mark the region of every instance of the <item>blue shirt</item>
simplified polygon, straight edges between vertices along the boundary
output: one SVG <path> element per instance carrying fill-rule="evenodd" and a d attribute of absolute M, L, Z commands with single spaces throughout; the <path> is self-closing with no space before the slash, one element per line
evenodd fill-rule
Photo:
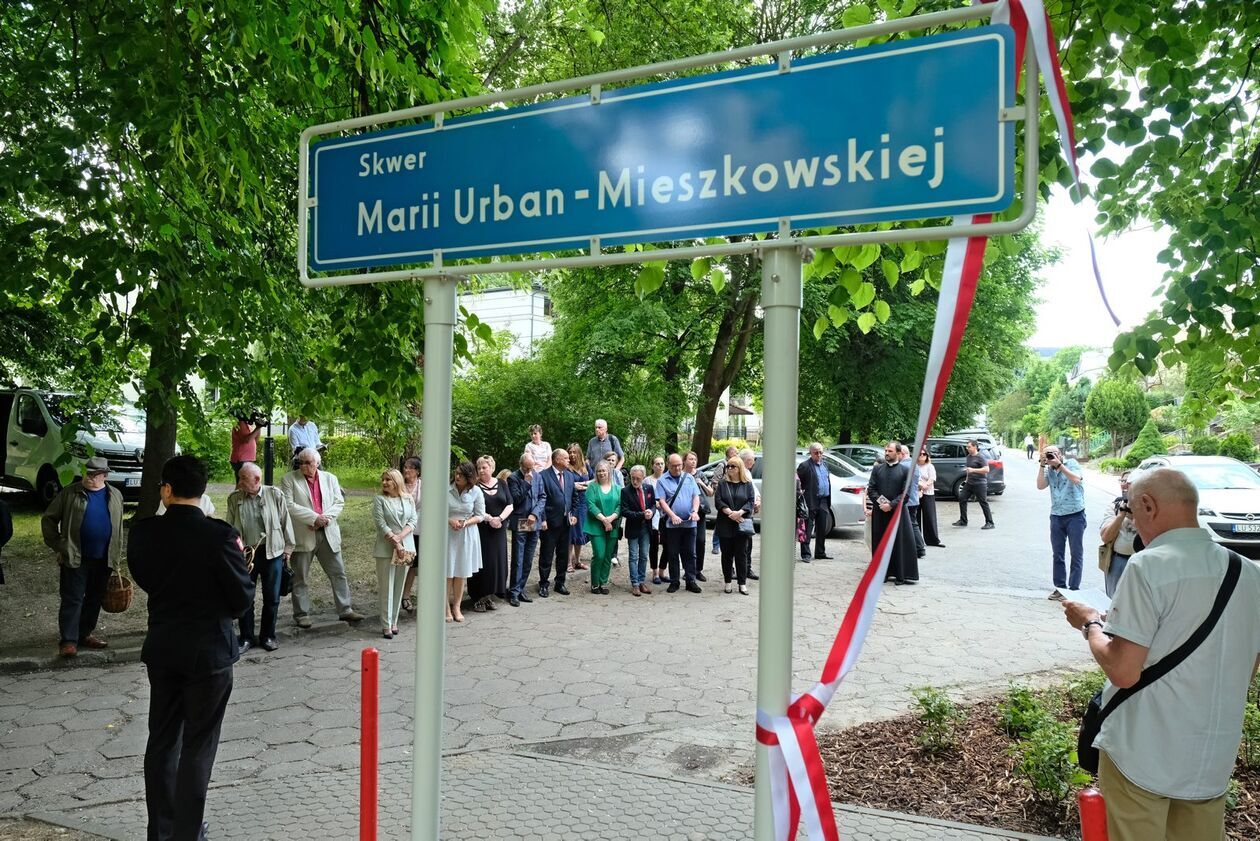
<path fill-rule="evenodd" d="M 1070 457 L 1063 465 L 1075 475 L 1081 477 L 1080 483 L 1074 483 L 1060 472 L 1049 467 L 1044 468 L 1051 494 L 1051 514 L 1056 515 L 1068 515 L 1083 511 L 1085 506 L 1084 499 L 1083 476 L 1079 463 Z"/>
<path fill-rule="evenodd" d="M 87 503 L 81 524 L 79 540 L 83 558 L 97 559 L 106 558 L 112 533 L 112 524 L 108 508 L 108 487 L 93 491 L 85 491 Z"/>
<path fill-rule="evenodd" d="M 290 447 L 295 453 L 304 448 L 318 449 L 322 444 L 316 424 L 308 420 L 305 426 L 295 423 L 291 425 L 288 431 L 288 438 Z"/>
<path fill-rule="evenodd" d="M 902 462 L 911 464 L 913 475 L 911 485 L 906 500 L 905 505 L 911 507 L 920 505 L 920 494 L 918 486 L 921 476 L 920 468 L 912 463 L 911 459 L 908 457 Z"/>
<path fill-rule="evenodd" d="M 826 463 L 821 461 L 812 465 L 816 476 L 818 493 L 819 496 L 830 496 L 831 492 L 829 473 Z"/>
<path fill-rule="evenodd" d="M 665 522 L 665 528 L 695 528 L 697 524 L 689 519 L 693 509 L 693 504 L 699 493 L 698 485 L 689 474 L 683 473 L 677 479 L 671 473 L 667 473 L 657 480 L 656 492 L 658 501 L 662 500 L 668 504 L 672 497 L 674 502 L 670 507 L 674 514 L 682 519 L 682 523 L 676 525 L 667 518 Z"/>

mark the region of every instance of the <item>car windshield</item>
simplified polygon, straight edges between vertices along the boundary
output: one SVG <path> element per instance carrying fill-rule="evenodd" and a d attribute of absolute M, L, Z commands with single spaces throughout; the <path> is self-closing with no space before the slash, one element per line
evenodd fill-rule
<path fill-rule="evenodd" d="M 82 398 L 66 394 L 53 394 L 44 396 L 45 404 L 51 417 L 60 425 L 64 426 L 74 421 L 99 432 L 143 433 L 145 429 L 145 416 L 143 411 L 133 406 L 111 406 L 89 418 L 79 405 Z"/>
<path fill-rule="evenodd" d="M 1241 464 L 1226 464 L 1198 464 L 1178 465 L 1177 467 L 1188 476 L 1197 488 L 1206 490 L 1221 489 L 1243 489 L 1260 490 L 1260 474 Z"/>

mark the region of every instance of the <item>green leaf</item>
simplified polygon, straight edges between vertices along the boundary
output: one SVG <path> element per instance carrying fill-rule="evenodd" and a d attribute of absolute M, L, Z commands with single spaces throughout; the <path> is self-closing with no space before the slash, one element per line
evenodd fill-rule
<path fill-rule="evenodd" d="M 600 47 L 604 43 L 606 36 L 602 31 L 591 27 L 587 27 L 587 33 L 590 40 L 596 47 Z"/>
<path fill-rule="evenodd" d="M 855 269 L 847 268 L 841 273 L 840 284 L 851 296 L 855 294 L 862 284 L 861 276 Z"/>
<path fill-rule="evenodd" d="M 922 263 L 924 255 L 922 251 L 915 250 L 903 256 L 900 266 L 902 273 L 908 273 L 917 269 Z"/>
<path fill-rule="evenodd" d="M 913 281 L 910 286 L 910 291 L 913 296 L 917 296 L 921 294 L 926 286 L 926 282 L 925 278 L 921 277 Z"/>
<path fill-rule="evenodd" d="M 859 271 L 864 270 L 870 266 L 879 258 L 880 252 L 880 246 L 873 244 L 869 244 L 862 247 L 859 253 L 853 257 L 852 262 L 853 266 Z"/>
<path fill-rule="evenodd" d="M 641 298 L 657 291 L 663 284 L 665 277 L 663 264 L 657 263 L 650 263 L 643 266 L 639 272 L 636 280 L 636 284 Z"/>
<path fill-rule="evenodd" d="M 890 305 L 886 301 L 881 299 L 874 302 L 874 312 L 877 318 L 880 323 L 886 323 L 890 317 L 891 313 Z"/>
<path fill-rule="evenodd" d="M 709 275 L 709 281 L 715 293 L 721 294 L 727 284 L 726 274 L 719 268 L 713 268 Z"/>
<path fill-rule="evenodd" d="M 854 307 L 859 308 L 865 307 L 875 299 L 876 291 L 874 284 L 865 281 L 852 296 L 852 302 Z"/>
<path fill-rule="evenodd" d="M 690 269 L 693 279 L 699 281 L 709 272 L 712 266 L 712 258 L 698 258 L 692 261 Z"/>
<path fill-rule="evenodd" d="M 875 314 L 871 312 L 864 312 L 857 318 L 857 325 L 863 334 L 867 334 L 875 326 L 877 319 Z"/>
<path fill-rule="evenodd" d="M 900 270 L 896 262 L 890 259 L 883 259 L 881 262 L 881 268 L 885 278 L 890 288 L 895 288 L 899 280 L 900 274 Z"/>
<path fill-rule="evenodd" d="M 828 317 L 832 324 L 836 326 L 841 326 L 847 322 L 850 316 L 849 310 L 840 306 L 833 305 L 828 306 Z"/>
<path fill-rule="evenodd" d="M 819 316 L 816 320 L 813 326 L 813 334 L 815 341 L 820 340 L 822 336 L 830 325 L 829 320 L 827 316 Z"/>
<path fill-rule="evenodd" d="M 873 19 L 873 15 L 871 10 L 867 5 L 858 4 L 846 8 L 842 14 L 841 20 L 844 28 L 851 28 L 871 23 Z"/>

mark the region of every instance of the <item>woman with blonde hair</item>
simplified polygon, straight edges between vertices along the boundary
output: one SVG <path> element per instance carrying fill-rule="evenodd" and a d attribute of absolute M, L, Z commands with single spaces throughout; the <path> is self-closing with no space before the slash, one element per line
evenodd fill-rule
<path fill-rule="evenodd" d="M 587 512 L 583 524 L 585 533 L 589 536 L 592 546 L 591 579 L 591 592 L 606 595 L 610 592 L 607 587 L 610 576 L 612 556 L 619 531 L 621 490 L 612 480 L 612 469 L 606 461 L 600 460 L 595 469 L 595 481 L 589 485 L 585 493 Z"/>
<path fill-rule="evenodd" d="M 405 590 L 404 583 L 414 555 L 414 542 L 410 539 L 417 525 L 416 507 L 412 496 L 406 492 L 404 478 L 397 469 L 388 469 L 381 474 L 381 492 L 373 498 L 372 512 L 377 534 L 373 554 L 377 567 L 379 605 L 384 639 L 392 639 L 398 632 L 398 615 Z"/>
<path fill-rule="evenodd" d="M 472 463 L 464 461 L 455 470 L 448 491 L 448 526 L 451 530 L 446 561 L 447 595 L 446 621 L 464 622 L 461 606 L 465 581 L 482 567 L 479 530 L 471 527 L 480 524 L 485 518 L 485 499 L 476 482 L 476 471 Z"/>
<path fill-rule="evenodd" d="M 590 483 L 595 477 L 590 465 L 586 463 L 583 447 L 576 443 L 571 443 L 567 448 L 570 463 L 569 468 L 577 477 L 575 484 L 576 493 L 573 514 L 576 522 L 570 527 L 570 557 L 568 567 L 569 572 L 576 570 L 585 570 L 589 567 L 581 561 L 582 547 L 590 541 L 585 531 L 587 504 L 585 493 Z"/>
<path fill-rule="evenodd" d="M 753 521 L 755 494 L 751 476 L 741 459 L 733 457 L 726 461 L 723 480 L 717 483 L 714 502 L 717 512 L 715 530 L 720 542 L 721 561 L 725 585 L 724 593 L 732 593 L 732 574 L 737 579 L 739 592 L 744 595 L 749 594 L 746 582 L 748 570 L 747 559 L 749 555 L 748 547 L 754 531 Z"/>
<path fill-rule="evenodd" d="M 482 566 L 469 580 L 468 593 L 475 612 L 484 612 L 497 609 L 493 601 L 494 596 L 506 598 L 508 566 L 506 525 L 513 509 L 513 501 L 506 482 L 499 481 L 495 476 L 495 460 L 490 456 L 484 455 L 477 459 L 478 487 L 484 498 L 485 515 L 478 527 Z"/>

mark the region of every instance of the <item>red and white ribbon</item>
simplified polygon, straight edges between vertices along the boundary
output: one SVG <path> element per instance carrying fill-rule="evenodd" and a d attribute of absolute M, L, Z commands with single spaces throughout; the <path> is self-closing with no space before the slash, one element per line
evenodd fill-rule
<path fill-rule="evenodd" d="M 843 680 L 856 663 L 872 622 L 899 529 L 890 525 L 881 538 L 851 600 L 825 662 L 819 682 L 804 694 L 793 697 L 784 716 L 773 716 L 757 710 L 757 741 L 769 748 L 770 782 L 776 841 L 793 840 L 803 819 L 811 841 L 838 841 L 839 833 L 813 728 Z M 935 420 L 960 348 L 982 268 L 987 236 L 949 240 L 912 453 L 918 455 Z M 1043 74 L 1053 78 L 1046 88 L 1059 128 L 1064 154 L 1080 190 L 1071 115 L 1049 21 L 1041 0 L 1000 0 L 992 21 L 1011 24 L 1016 34 L 1016 82 L 1021 70 L 1026 39 L 1031 38 Z M 990 214 L 959 218 L 956 225 L 984 224 L 992 220 Z M 904 491 L 890 522 L 898 523 L 905 500 Z M 904 485 L 907 492 L 914 476 L 911 470 Z"/>

